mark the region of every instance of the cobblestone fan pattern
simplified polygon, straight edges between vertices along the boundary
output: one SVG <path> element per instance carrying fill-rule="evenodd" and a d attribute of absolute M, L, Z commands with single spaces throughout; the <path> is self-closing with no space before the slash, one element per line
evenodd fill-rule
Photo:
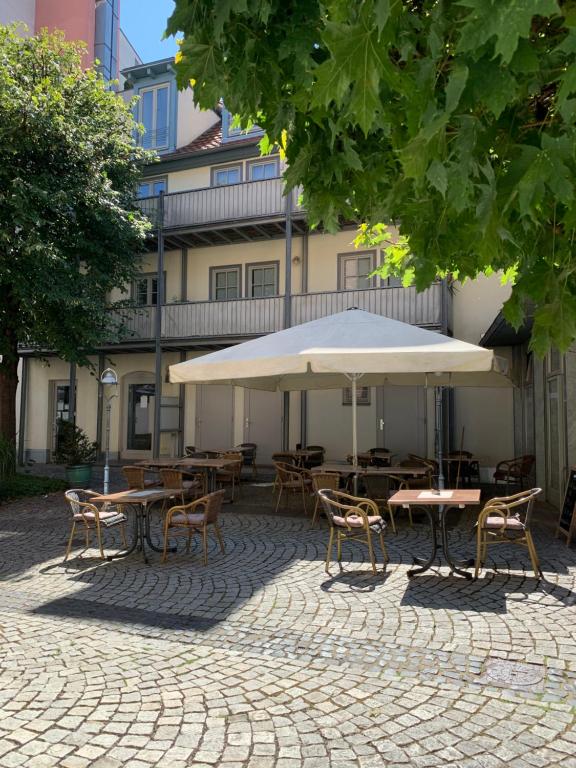
<path fill-rule="evenodd" d="M 181 549 L 163 566 L 155 554 L 147 567 L 138 555 L 104 564 L 93 548 L 63 564 L 62 559 L 69 527 L 68 513 L 60 496 L 17 503 L 0 508 L 0 768 L 88 768 L 174 768 L 220 766 L 224 768 L 425 768 L 576 767 L 576 554 L 544 531 L 536 538 L 546 579 L 538 583 L 532 576 L 527 556 L 520 548 L 494 547 L 492 567 L 474 584 L 450 575 L 444 566 L 409 581 L 406 575 L 414 554 L 425 554 L 429 545 L 426 526 L 400 526 L 398 535 L 386 537 L 391 560 L 386 574 L 370 575 L 363 547 L 353 543 L 344 547 L 344 571 L 324 572 L 327 529 L 311 530 L 308 519 L 249 512 L 265 505 L 270 489 L 245 487 L 241 504 L 227 507 L 222 517 L 226 555 L 212 545 L 207 568 L 201 565 L 198 541 L 189 557 Z M 463 556 L 473 552 L 469 520 L 463 519 L 450 531 L 455 550 Z"/>

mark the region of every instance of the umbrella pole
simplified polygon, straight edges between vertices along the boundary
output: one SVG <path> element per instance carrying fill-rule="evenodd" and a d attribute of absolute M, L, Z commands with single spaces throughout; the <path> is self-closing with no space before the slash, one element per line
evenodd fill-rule
<path fill-rule="evenodd" d="M 441 490 L 445 487 L 443 469 L 443 387 L 435 387 L 435 405 L 436 427 L 436 458 L 438 465 L 438 489 Z"/>
<path fill-rule="evenodd" d="M 357 455 L 358 451 L 357 440 L 357 380 L 358 374 L 352 374 L 351 377 L 352 401 L 352 434 L 353 450 L 352 454 L 353 460 L 353 467 L 356 468 L 358 461 Z M 356 472 L 354 476 L 354 494 L 357 495 L 358 491 L 358 476 Z"/>

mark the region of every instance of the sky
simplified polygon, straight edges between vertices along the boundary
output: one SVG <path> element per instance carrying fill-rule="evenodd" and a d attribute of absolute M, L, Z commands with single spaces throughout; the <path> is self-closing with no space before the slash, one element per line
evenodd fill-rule
<path fill-rule="evenodd" d="M 175 39 L 171 37 L 166 40 L 162 40 L 168 18 L 171 14 L 174 6 L 173 0 L 121 0 L 120 7 L 120 26 L 144 62 L 149 62 L 173 56 L 177 49 Z"/>

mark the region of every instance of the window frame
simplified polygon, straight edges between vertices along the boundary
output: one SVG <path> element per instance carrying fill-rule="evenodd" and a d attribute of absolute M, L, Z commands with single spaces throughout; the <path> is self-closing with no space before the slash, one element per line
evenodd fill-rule
<path fill-rule="evenodd" d="M 242 298 L 242 264 L 232 264 L 234 265 L 211 266 L 209 269 L 209 295 L 210 301 L 233 301 Z M 216 275 L 220 272 L 231 272 L 236 270 L 238 282 L 237 281 L 238 297 L 232 298 L 220 299 L 216 298 Z"/>
<path fill-rule="evenodd" d="M 145 179 L 141 179 L 138 183 L 138 187 L 144 184 L 153 185 L 159 182 L 164 182 L 165 186 L 164 194 L 168 194 L 168 176 L 160 176 L 158 177 L 152 177 Z M 159 195 L 152 194 L 144 196 L 140 196 L 138 193 L 138 199 L 144 199 L 152 197 L 158 197 Z"/>
<path fill-rule="evenodd" d="M 243 163 L 232 163 L 216 166 L 212 166 L 210 170 L 210 183 L 211 187 L 219 187 L 234 186 L 243 182 Z M 229 182 L 225 184 L 216 184 L 216 174 L 221 171 L 235 170 L 239 170 L 239 178 L 238 182 Z"/>
<path fill-rule="evenodd" d="M 279 260 L 272 260 L 274 261 L 258 262 L 253 262 L 245 265 L 245 298 L 256 298 L 261 299 L 277 297 L 280 295 L 279 282 L 280 284 L 280 264 Z M 274 267 L 275 271 L 275 293 L 271 296 L 254 297 L 251 293 L 252 284 L 251 275 L 253 269 L 262 268 L 267 268 Z"/>
<path fill-rule="evenodd" d="M 338 271 L 337 290 L 340 291 L 367 290 L 373 288 L 378 287 L 377 276 L 370 278 L 370 285 L 365 288 L 345 288 L 345 277 L 344 266 L 347 260 L 357 259 L 368 256 L 371 258 L 371 272 L 376 269 L 377 253 L 377 249 L 371 249 L 373 250 L 338 253 L 338 259 L 337 264 Z"/>
<path fill-rule="evenodd" d="M 158 279 L 158 274 L 157 270 L 152 272 L 141 273 L 133 279 L 131 290 L 131 300 L 136 307 L 156 307 L 158 303 L 137 304 L 137 283 L 141 280 L 145 279 L 151 281 L 148 289 L 148 293 L 151 298 L 152 294 L 152 280 Z M 162 299 L 162 305 L 166 304 L 166 271 L 164 271 L 164 295 Z"/>
<path fill-rule="evenodd" d="M 153 127 L 150 132 L 157 138 L 157 129 L 156 125 L 157 115 L 157 94 L 159 90 L 166 89 L 167 93 L 166 108 L 166 136 L 165 143 L 160 144 L 156 142 L 147 146 L 144 144 L 146 132 L 139 137 L 139 142 L 145 149 L 164 150 L 169 149 L 170 145 L 171 117 L 171 84 L 168 80 L 164 82 L 143 87 L 138 90 L 139 101 L 138 104 L 138 122 L 144 125 L 143 116 L 144 95 L 148 92 L 154 92 L 152 113 L 153 117 Z"/>
<path fill-rule="evenodd" d="M 357 386 L 356 406 L 371 406 L 371 386 Z M 342 389 L 342 406 L 352 406 L 352 387 L 347 387 Z"/>
<path fill-rule="evenodd" d="M 279 155 L 273 155 L 265 158 L 260 157 L 246 162 L 246 181 L 263 181 L 270 180 L 273 178 L 279 178 L 280 174 L 280 170 Z M 252 169 L 259 165 L 273 164 L 275 165 L 275 176 L 271 177 L 271 179 L 266 179 L 256 180 L 251 177 Z"/>

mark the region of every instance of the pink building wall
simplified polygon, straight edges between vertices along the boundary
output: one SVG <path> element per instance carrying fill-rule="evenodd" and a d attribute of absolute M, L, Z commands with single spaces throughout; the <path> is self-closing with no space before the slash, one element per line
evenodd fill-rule
<path fill-rule="evenodd" d="M 95 17 L 95 0 L 36 0 L 35 32 L 37 32 L 46 27 L 51 31 L 57 29 L 64 31 L 67 40 L 81 40 L 85 42 L 88 48 L 88 52 L 84 59 L 85 66 L 90 66 L 94 59 Z"/>

